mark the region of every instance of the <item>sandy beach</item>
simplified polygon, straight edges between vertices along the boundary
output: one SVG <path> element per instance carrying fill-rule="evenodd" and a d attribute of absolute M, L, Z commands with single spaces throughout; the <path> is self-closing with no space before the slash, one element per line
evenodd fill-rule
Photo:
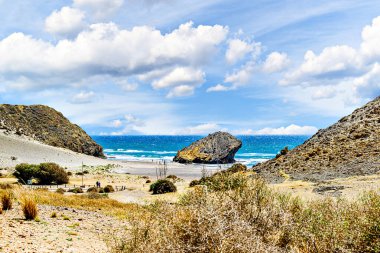
<path fill-rule="evenodd" d="M 3 130 L 0 133 L 0 168 L 12 168 L 21 163 L 39 164 L 45 162 L 53 162 L 58 164 L 61 166 L 74 171 L 79 170 L 83 164 L 87 166 L 101 166 L 112 165 L 113 172 L 123 174 L 128 173 L 133 175 L 152 176 L 150 177 L 156 176 L 157 162 L 133 161 L 120 161 L 103 159 L 77 153 L 66 149 L 49 146 L 36 141 L 28 137 L 11 134 L 5 134 Z M 218 166 L 211 166 L 195 165 L 191 164 L 187 165 L 169 162 L 168 165 L 168 169 L 167 174 L 173 174 L 185 179 L 192 179 L 201 177 L 202 172 L 205 168 L 208 173 L 217 170 Z"/>

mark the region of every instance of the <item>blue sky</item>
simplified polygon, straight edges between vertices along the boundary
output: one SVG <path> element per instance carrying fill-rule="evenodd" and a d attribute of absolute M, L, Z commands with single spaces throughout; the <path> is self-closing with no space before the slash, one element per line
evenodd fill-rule
<path fill-rule="evenodd" d="M 0 0 L 0 102 L 15 104 L 46 104 L 57 109 L 92 135 L 105 134 L 121 135 L 128 134 L 206 134 L 220 129 L 237 134 L 310 134 L 333 123 L 341 117 L 379 95 L 380 83 L 380 1 L 231 1 L 211 0 L 207 1 L 153 0 L 80 0 L 50 1 Z"/>

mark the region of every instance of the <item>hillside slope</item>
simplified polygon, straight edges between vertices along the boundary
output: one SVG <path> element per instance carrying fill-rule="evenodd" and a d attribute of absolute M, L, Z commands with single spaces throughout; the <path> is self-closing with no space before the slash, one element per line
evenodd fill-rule
<path fill-rule="evenodd" d="M 253 169 L 265 178 L 272 182 L 280 182 L 287 178 L 317 181 L 328 179 L 358 175 L 372 174 L 380 171 L 380 97 L 379 97 L 358 109 L 348 116 L 344 117 L 335 124 L 323 130 L 318 131 L 315 135 L 303 144 L 289 152 L 276 158 L 256 166 Z"/>
<path fill-rule="evenodd" d="M 26 106 L 20 105 L 12 105 L 4 104 L 0 106 L 0 129 L 2 129 L 9 133 L 28 136 L 47 145 L 69 149 L 76 152 L 97 157 L 104 157 L 102 147 L 95 142 L 91 137 L 87 135 L 85 131 L 78 126 L 72 123 L 59 112 L 47 106 L 39 105 Z"/>

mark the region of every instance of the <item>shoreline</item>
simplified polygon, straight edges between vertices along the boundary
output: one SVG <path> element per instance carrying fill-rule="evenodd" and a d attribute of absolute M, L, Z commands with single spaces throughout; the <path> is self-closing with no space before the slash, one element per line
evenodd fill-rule
<path fill-rule="evenodd" d="M 122 160 L 104 159 L 77 153 L 67 149 L 54 147 L 36 141 L 31 138 L 23 136 L 19 136 L 14 134 L 7 134 L 3 131 L 0 131 L 0 168 L 4 169 L 13 168 L 18 164 L 23 163 L 37 164 L 47 162 L 53 162 L 72 171 L 80 171 L 83 164 L 89 167 L 104 167 L 108 166 L 112 168 L 112 171 L 120 174 L 130 174 L 144 176 L 156 176 L 157 161 L 153 160 L 153 162 L 145 161 L 132 161 Z M 168 170 L 167 175 L 174 174 L 185 179 L 195 179 L 201 177 L 204 169 L 209 173 L 215 172 L 220 168 L 216 165 L 188 164 L 182 164 L 171 162 L 167 162 Z M 230 165 L 222 165 L 223 168 Z"/>

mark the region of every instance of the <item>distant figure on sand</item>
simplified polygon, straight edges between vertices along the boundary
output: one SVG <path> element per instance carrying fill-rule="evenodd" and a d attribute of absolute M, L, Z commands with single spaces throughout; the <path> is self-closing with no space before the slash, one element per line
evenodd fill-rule
<path fill-rule="evenodd" d="M 96 183 L 96 187 L 99 188 L 101 187 L 101 184 L 98 180 Z"/>

